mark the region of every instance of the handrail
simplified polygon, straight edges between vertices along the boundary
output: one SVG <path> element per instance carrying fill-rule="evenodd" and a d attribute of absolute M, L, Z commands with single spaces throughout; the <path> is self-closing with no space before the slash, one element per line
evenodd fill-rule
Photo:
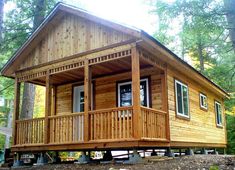
<path fill-rule="evenodd" d="M 17 123 L 22 122 L 27 122 L 40 120 L 44 120 L 45 117 L 41 117 L 43 118 L 36 118 L 28 119 L 18 120 L 14 121 Z"/>
<path fill-rule="evenodd" d="M 113 111 L 128 110 L 132 109 L 134 107 L 130 106 L 127 106 L 123 107 L 118 107 L 105 109 L 93 110 L 89 111 L 89 114 L 101 113 Z"/>
<path fill-rule="evenodd" d="M 55 118 L 59 118 L 66 117 L 75 116 L 84 115 L 84 112 L 74 112 L 76 113 L 71 113 L 62 115 L 58 115 L 48 116 L 49 119 Z"/>
<path fill-rule="evenodd" d="M 141 109 L 147 110 L 160 113 L 161 114 L 166 114 L 168 113 L 162 110 L 158 110 L 153 108 L 149 108 L 144 106 L 141 106 Z"/>

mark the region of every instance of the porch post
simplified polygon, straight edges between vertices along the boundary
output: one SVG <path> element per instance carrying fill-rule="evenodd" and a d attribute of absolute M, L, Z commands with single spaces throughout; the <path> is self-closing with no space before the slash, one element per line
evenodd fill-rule
<path fill-rule="evenodd" d="M 131 50 L 132 71 L 132 92 L 133 100 L 132 98 L 133 108 L 133 137 L 136 138 L 140 139 L 142 136 L 141 112 L 140 103 L 140 69 L 139 56 L 140 58 L 139 52 L 136 47 L 133 47 Z"/>
<path fill-rule="evenodd" d="M 49 71 L 48 69 L 46 76 L 46 93 L 45 97 L 46 95 L 45 104 L 45 112 L 44 127 L 44 142 L 45 144 L 49 142 L 49 135 L 50 137 L 49 130 L 49 123 L 48 116 L 52 115 L 51 114 L 51 87 L 50 76 Z"/>
<path fill-rule="evenodd" d="M 19 118 L 19 111 L 20 95 L 20 85 L 21 85 L 17 78 L 15 78 L 15 87 L 14 92 L 15 90 L 14 102 L 14 106 L 13 121 L 12 133 L 13 145 L 16 145 L 16 139 L 17 133 L 16 135 L 17 131 L 16 133 L 17 126 L 16 125 L 16 120 L 20 119 Z"/>
<path fill-rule="evenodd" d="M 89 139 L 89 133 L 90 129 L 89 124 L 89 112 L 91 104 L 90 100 L 91 96 L 90 93 L 91 95 L 91 72 L 89 66 L 89 61 L 86 57 L 84 64 L 85 64 L 84 69 L 84 141 L 88 141 Z"/>
<path fill-rule="evenodd" d="M 167 77 L 167 65 L 164 70 L 164 74 L 161 74 L 162 90 L 162 100 L 163 106 L 162 104 L 163 110 L 167 113 L 166 116 L 165 122 L 166 134 L 166 139 L 170 140 L 170 130 L 169 117 L 168 102 L 168 92 Z"/>

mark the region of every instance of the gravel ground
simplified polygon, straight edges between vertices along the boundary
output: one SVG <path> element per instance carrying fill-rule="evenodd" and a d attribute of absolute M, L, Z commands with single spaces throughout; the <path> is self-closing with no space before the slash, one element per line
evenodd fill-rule
<path fill-rule="evenodd" d="M 55 164 L 40 166 L 36 166 L 20 168 L 16 168 L 16 169 L 39 170 L 43 169 L 44 170 L 98 170 L 102 169 L 107 170 L 153 170 L 151 169 L 158 170 L 235 170 L 235 156 L 221 155 L 197 155 L 193 156 L 185 156 L 167 160 L 151 159 L 146 160 L 146 163 L 140 164 L 131 165 L 115 164 L 109 163 L 111 164 L 91 164 L 87 165 L 69 164 Z"/>

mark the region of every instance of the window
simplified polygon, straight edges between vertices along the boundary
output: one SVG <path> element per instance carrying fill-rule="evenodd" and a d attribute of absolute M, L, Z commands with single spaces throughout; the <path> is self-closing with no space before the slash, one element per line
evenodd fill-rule
<path fill-rule="evenodd" d="M 215 106 L 216 120 L 217 126 L 222 126 L 222 113 L 221 104 L 219 102 L 215 101 Z"/>
<path fill-rule="evenodd" d="M 176 103 L 176 111 L 177 115 L 178 115 L 189 118 L 189 104 L 188 93 L 188 89 L 187 85 L 186 85 L 181 82 L 177 80 L 175 80 L 175 87 Z"/>
<path fill-rule="evenodd" d="M 131 81 L 129 82 L 119 83 L 118 86 L 118 107 L 131 106 L 132 104 L 132 83 Z M 140 97 L 141 105 L 144 106 L 149 107 L 149 97 L 148 84 L 148 80 L 147 78 L 145 79 L 141 79 L 140 82 Z"/>
<path fill-rule="evenodd" d="M 206 109 L 207 111 L 208 107 L 207 100 L 207 96 L 201 93 L 199 94 L 200 102 L 200 106 L 202 109 Z"/>

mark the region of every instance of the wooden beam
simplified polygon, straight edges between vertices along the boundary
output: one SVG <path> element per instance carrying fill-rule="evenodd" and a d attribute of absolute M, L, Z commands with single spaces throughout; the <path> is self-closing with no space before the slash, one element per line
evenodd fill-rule
<path fill-rule="evenodd" d="M 57 86 L 53 85 L 52 88 L 52 104 L 51 108 L 52 110 L 51 115 L 56 115 L 56 104 L 57 90 Z"/>
<path fill-rule="evenodd" d="M 52 92 L 51 87 L 50 76 L 49 71 L 48 69 L 46 76 L 46 93 L 45 97 L 46 95 L 45 106 L 45 114 L 44 129 L 44 142 L 46 145 L 49 141 L 49 135 L 50 135 L 49 131 L 49 127 L 48 116 L 52 115 L 51 114 L 51 94 Z"/>
<path fill-rule="evenodd" d="M 142 48 L 142 51 L 140 55 L 141 60 L 142 60 L 155 67 L 161 70 L 164 70 L 166 66 L 166 64 L 156 56 L 154 56 L 151 54 L 147 52 L 142 52 L 144 51 Z"/>
<path fill-rule="evenodd" d="M 91 98 L 90 100 L 91 96 L 90 94 L 91 90 L 91 72 L 89 66 L 89 60 L 87 59 L 85 59 L 84 66 L 85 64 L 84 69 L 84 142 L 87 142 L 89 139 L 89 115 L 88 113 L 91 107 Z"/>
<path fill-rule="evenodd" d="M 167 75 L 167 66 L 164 70 L 164 74 L 161 74 L 162 91 L 162 100 L 163 106 L 162 104 L 162 109 L 167 113 L 165 123 L 166 127 L 165 125 L 166 131 L 166 140 L 167 138 L 170 142 L 170 127 L 169 116 L 168 101 L 168 90 Z"/>
<path fill-rule="evenodd" d="M 13 128 L 12 135 L 13 141 L 13 145 L 16 145 L 16 135 L 17 137 L 16 131 L 17 127 L 16 126 L 16 120 L 20 119 L 19 118 L 19 112 L 20 96 L 20 83 L 19 83 L 17 78 L 15 78 L 15 91 L 14 102 L 14 106 L 13 121 L 13 126 L 12 130 Z"/>
<path fill-rule="evenodd" d="M 134 138 L 139 139 L 141 138 L 142 132 L 142 123 L 141 119 L 140 96 L 140 69 L 139 56 L 139 52 L 136 47 L 133 47 L 131 50 L 132 55 L 131 53 L 132 71 L 132 92 L 133 100 L 132 98 L 133 106 L 133 134 Z"/>

